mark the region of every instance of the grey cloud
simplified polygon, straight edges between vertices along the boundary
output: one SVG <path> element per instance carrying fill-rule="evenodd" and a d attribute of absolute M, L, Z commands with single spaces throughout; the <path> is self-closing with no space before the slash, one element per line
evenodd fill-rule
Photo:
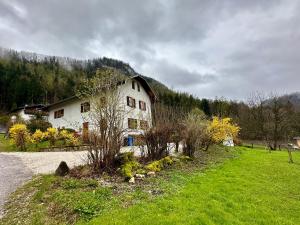
<path fill-rule="evenodd" d="M 0 5 L 0 43 L 2 47 L 14 48 L 18 50 L 36 51 L 40 53 L 81 58 L 105 56 L 118 58 L 131 64 L 138 72 L 152 76 L 163 82 L 168 86 L 185 91 L 190 91 L 200 97 L 213 97 L 217 95 L 238 99 L 246 98 L 249 93 L 255 89 L 269 91 L 276 89 L 284 92 L 299 90 L 294 80 L 298 78 L 300 53 L 298 50 L 300 46 L 299 41 L 300 7 L 296 0 L 264 0 L 243 1 L 239 0 L 213 1 L 209 0 L 166 1 L 162 0 L 128 0 L 97 1 L 69 0 L 62 1 L 56 0 L 29 0 L 25 1 L 17 0 L 12 1 L 4 0 Z"/>

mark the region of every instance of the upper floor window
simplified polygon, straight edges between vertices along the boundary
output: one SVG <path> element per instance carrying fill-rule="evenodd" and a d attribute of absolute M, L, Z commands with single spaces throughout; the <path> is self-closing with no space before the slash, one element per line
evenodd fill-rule
<path fill-rule="evenodd" d="M 128 118 L 128 128 L 131 129 L 137 129 L 137 119 Z"/>
<path fill-rule="evenodd" d="M 63 117 L 64 115 L 64 109 L 61 109 L 54 112 L 54 119 Z"/>
<path fill-rule="evenodd" d="M 137 85 L 138 92 L 140 92 L 140 84 L 138 82 Z"/>
<path fill-rule="evenodd" d="M 140 109 L 144 111 L 146 111 L 146 103 L 143 101 L 139 101 L 139 109 Z"/>
<path fill-rule="evenodd" d="M 85 102 L 81 104 L 81 113 L 82 113 L 90 111 L 90 103 L 89 102 Z"/>
<path fill-rule="evenodd" d="M 132 81 L 132 89 L 135 89 L 135 81 Z"/>
<path fill-rule="evenodd" d="M 136 103 L 134 98 L 127 96 L 127 106 L 129 106 L 133 108 L 137 107 L 136 106 Z"/>

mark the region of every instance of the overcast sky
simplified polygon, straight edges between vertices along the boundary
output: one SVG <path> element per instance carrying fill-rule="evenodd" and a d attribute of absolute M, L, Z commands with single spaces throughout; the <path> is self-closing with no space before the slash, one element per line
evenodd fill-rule
<path fill-rule="evenodd" d="M 273 91 L 281 93 L 300 92 L 300 1 L 282 0 L 221 0 L 142 0 L 109 0 L 105 1 L 87 0 L 0 0 L 0 46 L 14 49 L 53 55 L 74 57 L 83 59 L 104 56 L 122 60 L 128 63 L 138 72 L 156 79 L 176 90 L 188 92 L 200 97 L 214 98 L 216 96 L 234 99 L 246 99 L 253 91 Z"/>

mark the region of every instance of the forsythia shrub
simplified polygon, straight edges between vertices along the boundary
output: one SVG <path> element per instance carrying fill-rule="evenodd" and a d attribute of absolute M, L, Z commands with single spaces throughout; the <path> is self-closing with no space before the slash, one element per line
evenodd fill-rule
<path fill-rule="evenodd" d="M 58 130 L 56 128 L 50 127 L 49 127 L 45 133 L 45 137 L 47 137 L 49 141 L 51 146 L 54 146 L 55 144 L 56 139 L 57 141 L 58 135 Z"/>
<path fill-rule="evenodd" d="M 27 143 L 31 140 L 30 137 L 30 133 L 29 133 L 25 124 L 14 124 L 9 130 L 9 134 L 13 141 L 16 145 L 16 146 L 21 148 L 22 152 L 24 150 L 26 150 L 26 143 Z"/>
<path fill-rule="evenodd" d="M 164 168 L 169 166 L 173 164 L 173 162 L 174 162 L 170 156 L 167 156 L 159 160 L 155 161 L 154 161 L 146 166 L 145 168 L 150 171 L 157 172 L 161 171 Z"/>
<path fill-rule="evenodd" d="M 45 135 L 40 129 L 38 129 L 33 133 L 31 139 L 32 137 L 32 142 L 36 144 L 40 143 L 43 139 L 44 139 Z"/>
<path fill-rule="evenodd" d="M 219 143 L 223 141 L 227 138 L 229 137 L 234 139 L 237 137 L 240 130 L 240 128 L 231 122 L 231 118 L 226 118 L 222 119 L 217 117 L 214 117 L 212 121 L 209 125 L 207 129 L 211 133 L 213 141 L 217 143 Z"/>
<path fill-rule="evenodd" d="M 72 146 L 79 145 L 79 142 L 78 137 L 77 139 L 74 135 L 74 133 L 72 133 L 66 130 L 61 130 L 59 134 L 59 137 L 65 141 L 65 143 Z"/>

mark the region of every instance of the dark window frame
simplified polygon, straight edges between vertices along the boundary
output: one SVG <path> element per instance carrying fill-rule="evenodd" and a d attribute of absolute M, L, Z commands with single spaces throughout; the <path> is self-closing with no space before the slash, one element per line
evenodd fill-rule
<path fill-rule="evenodd" d="M 140 120 L 140 129 L 143 130 L 147 130 L 149 128 L 149 124 L 147 120 Z"/>
<path fill-rule="evenodd" d="M 137 89 L 139 93 L 140 91 L 140 85 L 141 84 L 137 83 Z"/>
<path fill-rule="evenodd" d="M 90 103 L 88 102 L 83 102 L 85 103 L 81 103 L 81 113 L 89 112 L 90 110 Z"/>
<path fill-rule="evenodd" d="M 62 118 L 64 115 L 64 109 L 60 109 L 56 111 L 54 111 L 54 119 Z"/>
<path fill-rule="evenodd" d="M 146 102 L 140 100 L 139 103 L 139 109 L 143 111 L 146 111 Z"/>
<path fill-rule="evenodd" d="M 127 96 L 127 106 L 131 107 L 132 108 L 136 108 L 136 100 L 133 98 L 129 96 Z"/>
<path fill-rule="evenodd" d="M 136 90 L 135 89 L 135 81 L 132 81 L 132 89 Z"/>
<path fill-rule="evenodd" d="M 137 129 L 137 123 L 138 123 L 137 119 L 132 118 L 128 118 L 128 128 L 131 129 Z"/>

